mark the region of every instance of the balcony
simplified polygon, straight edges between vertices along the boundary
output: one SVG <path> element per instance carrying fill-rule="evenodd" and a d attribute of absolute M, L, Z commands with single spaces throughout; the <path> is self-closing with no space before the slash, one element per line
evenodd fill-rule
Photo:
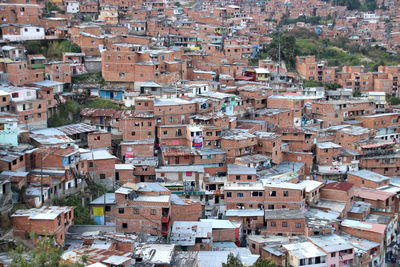
<path fill-rule="evenodd" d="M 168 236 L 168 231 L 167 230 L 165 231 L 161 231 L 161 235 L 164 236 Z"/>
<path fill-rule="evenodd" d="M 169 223 L 170 219 L 171 218 L 167 215 L 164 216 L 164 214 L 161 218 L 161 222 L 163 223 L 167 223 L 165 224 Z"/>
<path fill-rule="evenodd" d="M 347 253 L 339 252 L 340 261 L 343 262 L 341 261 L 346 261 L 353 260 L 354 258 L 354 254 L 352 253 Z"/>

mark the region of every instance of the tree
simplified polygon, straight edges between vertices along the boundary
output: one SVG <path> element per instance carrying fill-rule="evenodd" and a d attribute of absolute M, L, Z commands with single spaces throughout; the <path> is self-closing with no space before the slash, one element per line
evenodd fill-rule
<path fill-rule="evenodd" d="M 325 89 L 328 90 L 337 90 L 338 88 L 342 88 L 342 85 L 333 83 L 328 83 L 326 84 L 325 85 Z"/>
<path fill-rule="evenodd" d="M 260 258 L 251 266 L 254 267 L 277 267 L 277 266 L 273 261 L 266 259 Z"/>
<path fill-rule="evenodd" d="M 293 69 L 295 66 L 295 58 L 297 54 L 296 44 L 296 40 L 294 36 L 285 32 L 278 32 L 273 35 L 273 39 L 270 44 L 266 48 L 271 58 L 276 61 L 279 60 L 279 56 L 283 61 L 285 61 L 289 68 Z"/>
<path fill-rule="evenodd" d="M 227 263 L 223 263 L 222 266 L 223 267 L 244 267 L 244 266 L 240 260 L 232 253 L 231 252 L 228 256 Z"/>
<path fill-rule="evenodd" d="M 55 205 L 62 206 L 73 206 L 75 207 L 74 212 L 74 224 L 77 225 L 94 225 L 95 223 L 93 219 L 90 214 L 90 208 L 86 206 L 82 206 L 82 198 L 79 196 L 74 196 L 69 196 L 68 198 L 64 199 L 55 200 Z"/>
<path fill-rule="evenodd" d="M 50 1 L 46 1 L 45 4 L 47 10 L 47 14 L 46 12 L 45 16 L 50 16 L 51 14 L 51 12 L 55 11 L 62 14 L 65 14 L 65 11 L 60 9 L 60 8 L 51 2 Z"/>
<path fill-rule="evenodd" d="M 353 93 L 353 97 L 361 97 L 361 91 L 358 89 L 356 89 Z"/>
<path fill-rule="evenodd" d="M 48 126 L 51 127 L 56 127 L 65 125 L 70 124 L 79 120 L 81 107 L 76 102 L 72 101 L 66 101 L 66 102 L 60 105 L 58 111 L 58 112 L 48 119 Z"/>
<path fill-rule="evenodd" d="M 14 250 L 10 253 L 12 260 L 10 267 L 83 267 L 83 265 L 79 263 L 73 263 L 73 264 L 61 262 L 61 257 L 63 250 L 55 246 L 55 242 L 52 238 L 46 237 L 40 240 L 34 237 L 34 240 L 36 244 L 35 248 L 31 250 L 28 250 L 22 246 L 19 246 Z"/>
<path fill-rule="evenodd" d="M 385 66 L 385 62 L 382 60 L 379 61 L 379 62 L 373 65 L 373 71 L 378 71 L 379 66 Z"/>
<path fill-rule="evenodd" d="M 48 44 L 48 48 L 46 52 L 46 57 L 51 58 L 57 59 L 61 59 L 63 53 L 66 52 L 74 52 L 78 53 L 82 51 L 81 50 L 79 46 L 75 44 L 68 40 L 65 40 L 61 41 L 53 41 Z"/>
<path fill-rule="evenodd" d="M 396 97 L 389 94 L 386 95 L 387 102 L 391 105 L 400 105 L 400 97 Z"/>
<path fill-rule="evenodd" d="M 62 53 L 67 52 L 81 52 L 81 48 L 76 44 L 68 40 L 30 40 L 24 42 L 28 54 L 43 54 L 46 58 L 59 60 L 62 56 Z"/>

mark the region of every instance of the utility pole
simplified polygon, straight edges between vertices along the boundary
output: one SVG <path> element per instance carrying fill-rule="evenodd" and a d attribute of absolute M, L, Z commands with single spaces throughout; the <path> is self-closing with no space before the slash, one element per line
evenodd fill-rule
<path fill-rule="evenodd" d="M 43 188 L 43 152 L 40 152 L 41 162 L 41 170 L 40 175 L 41 177 L 40 182 L 41 180 L 40 184 L 41 183 L 40 187 L 41 187 L 41 203 L 42 207 L 44 203 Z"/>
<path fill-rule="evenodd" d="M 280 76 L 281 60 L 281 33 L 279 28 L 278 30 L 278 76 Z"/>

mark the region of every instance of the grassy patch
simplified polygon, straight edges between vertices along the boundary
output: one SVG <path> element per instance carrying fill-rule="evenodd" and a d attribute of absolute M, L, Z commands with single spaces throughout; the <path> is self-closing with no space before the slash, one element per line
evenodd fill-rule
<path fill-rule="evenodd" d="M 120 109 L 120 106 L 110 100 L 101 98 L 96 98 L 94 99 L 90 99 L 87 104 L 85 104 L 84 108 L 91 108 L 108 109 Z"/>
<path fill-rule="evenodd" d="M 29 41 L 25 41 L 24 44 L 29 54 L 43 54 L 47 59 L 52 60 L 61 60 L 63 52 L 82 52 L 79 46 L 73 43 L 69 40 L 31 40 Z"/>
<path fill-rule="evenodd" d="M 31 68 L 34 69 L 44 69 L 45 68 L 45 64 L 44 64 L 38 63 L 40 64 L 31 64 Z"/>
<path fill-rule="evenodd" d="M 72 82 L 73 84 L 80 83 L 104 84 L 105 82 L 102 76 L 102 73 L 100 72 L 96 72 L 98 73 L 88 73 L 75 76 L 72 77 Z"/>

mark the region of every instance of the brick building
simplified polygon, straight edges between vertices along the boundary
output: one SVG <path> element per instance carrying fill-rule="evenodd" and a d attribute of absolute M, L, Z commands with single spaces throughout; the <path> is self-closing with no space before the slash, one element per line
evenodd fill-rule
<path fill-rule="evenodd" d="M 171 222 L 171 192 L 167 189 L 159 184 L 155 183 L 143 183 L 133 184 L 129 183 L 124 185 L 115 191 L 116 207 L 116 211 L 115 215 L 116 219 L 116 228 L 118 232 L 131 233 L 140 233 L 142 232 L 154 235 L 167 236 L 170 232 Z"/>
<path fill-rule="evenodd" d="M 37 209 L 17 210 L 11 217 L 13 228 L 13 234 L 22 239 L 29 241 L 32 237 L 31 235 L 34 234 L 38 236 L 38 238 L 45 237 L 52 237 L 58 245 L 63 245 L 65 240 L 68 229 L 72 225 L 74 217 L 74 207 L 69 207 L 48 206 Z"/>

